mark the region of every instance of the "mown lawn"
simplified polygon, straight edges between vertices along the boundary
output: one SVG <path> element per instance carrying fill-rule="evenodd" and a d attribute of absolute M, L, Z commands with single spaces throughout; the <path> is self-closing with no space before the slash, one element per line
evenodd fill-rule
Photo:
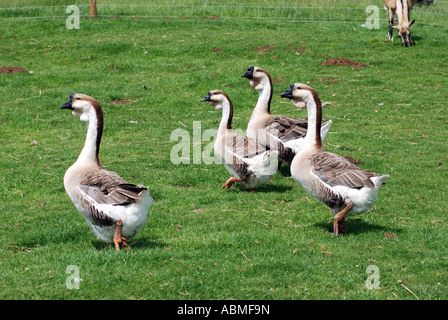
<path fill-rule="evenodd" d="M 448 126 L 446 114 L 447 62 L 448 30 L 413 26 L 413 36 L 417 45 L 403 49 L 398 38 L 392 43 L 386 41 L 386 24 L 379 30 L 369 30 L 356 23 L 311 23 L 187 18 L 153 19 L 121 17 L 81 20 L 79 30 L 65 28 L 65 19 L 46 20 L 3 20 L 1 29 L 0 66 L 21 66 L 26 72 L 0 75 L 0 289 L 0 299 L 418 299 L 448 299 L 447 156 Z M 194 140 L 193 124 L 200 120 L 201 132 L 219 126 L 220 112 L 199 101 L 213 88 L 227 92 L 235 106 L 234 128 L 245 129 L 258 95 L 240 75 L 253 65 L 266 69 L 274 80 L 273 113 L 306 117 L 279 95 L 293 82 L 309 83 L 329 105 L 324 108 L 324 118 L 334 122 L 325 144 L 326 150 L 359 160 L 358 166 L 390 176 L 373 210 L 347 221 L 348 234 L 335 238 L 332 234 L 332 215 L 325 206 L 309 196 L 293 180 L 285 167 L 267 184 L 254 193 L 220 189 L 229 174 L 221 164 L 193 164 L 193 157 L 212 142 Z M 154 200 L 147 224 L 131 243 L 132 249 L 116 252 L 97 240 L 66 194 L 63 185 L 63 174 L 76 159 L 84 143 L 86 126 L 60 107 L 74 91 L 91 95 L 101 103 L 106 118 L 100 158 L 106 168 L 117 172 L 128 181 L 148 185 Z M 180 141 L 169 137 L 177 129 L 190 133 L 190 163 L 175 165 L 170 158 L 171 149 Z M 67 266 L 77 266 L 81 280 L 79 289 L 67 289 Z M 366 65 L 359 68 L 322 65 L 328 59 L 343 57 Z M 376 289 L 367 289 L 367 266 L 378 266 L 380 283 Z M 116 100 L 133 100 L 124 104 L 116 104 Z"/>

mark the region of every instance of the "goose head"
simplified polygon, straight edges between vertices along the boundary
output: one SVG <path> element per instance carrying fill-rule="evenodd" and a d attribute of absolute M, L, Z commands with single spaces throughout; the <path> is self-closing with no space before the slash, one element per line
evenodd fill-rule
<path fill-rule="evenodd" d="M 249 70 L 240 76 L 248 79 L 251 87 L 256 90 L 259 91 L 263 89 L 263 85 L 265 82 L 270 80 L 270 77 L 268 73 L 264 69 L 257 67 L 250 66 L 247 70 Z"/>
<path fill-rule="evenodd" d="M 93 98 L 87 95 L 83 94 L 73 93 L 70 98 L 65 104 L 61 106 L 61 109 L 67 109 L 72 110 L 72 114 L 80 119 L 81 121 L 88 122 L 93 119 L 98 119 L 98 113 L 101 113 L 101 109 L 99 103 Z"/>
<path fill-rule="evenodd" d="M 306 101 L 311 98 L 312 100 L 314 90 L 309 86 L 304 84 L 298 83 L 292 83 L 288 89 L 281 93 L 281 97 L 290 99 L 291 103 L 300 109 L 306 108 Z"/>
<path fill-rule="evenodd" d="M 219 90 L 213 90 L 208 92 L 206 96 L 200 101 L 203 102 L 209 102 L 210 105 L 214 106 L 215 109 L 222 109 L 223 107 L 223 103 L 224 103 L 229 100 L 228 95 L 223 92 Z"/>

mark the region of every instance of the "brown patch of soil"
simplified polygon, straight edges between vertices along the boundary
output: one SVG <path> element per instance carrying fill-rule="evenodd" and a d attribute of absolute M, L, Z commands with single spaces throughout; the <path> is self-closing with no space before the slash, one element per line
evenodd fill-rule
<path fill-rule="evenodd" d="M 306 48 L 304 47 L 298 47 L 297 49 L 296 47 L 296 52 L 301 53 L 299 54 L 303 54 L 306 50 Z"/>
<path fill-rule="evenodd" d="M 342 81 L 343 80 L 333 77 L 325 77 L 327 78 L 318 79 L 318 81 L 323 82 L 329 83 L 332 84 L 336 84 Z M 317 81 L 316 80 L 316 79 L 310 79 L 309 82 Z"/>
<path fill-rule="evenodd" d="M 272 80 L 273 83 L 284 83 L 283 78 L 284 80 L 284 76 L 278 76 L 280 77 L 276 77 L 273 79 Z"/>
<path fill-rule="evenodd" d="M 261 47 L 257 47 L 254 51 L 258 52 L 263 51 L 274 49 L 276 48 L 273 46 L 263 46 Z"/>
<path fill-rule="evenodd" d="M 223 48 L 215 48 L 210 50 L 212 51 L 210 52 L 217 52 L 223 50 Z"/>
<path fill-rule="evenodd" d="M 397 238 L 396 235 L 389 233 L 385 233 L 385 237 L 388 238 L 393 239 Z"/>
<path fill-rule="evenodd" d="M 334 84 L 341 82 L 343 80 L 333 77 L 327 77 L 322 79 L 321 79 L 318 81 L 324 82 L 328 82 Z"/>
<path fill-rule="evenodd" d="M 122 100 L 115 100 L 111 102 L 111 104 L 118 105 L 125 104 L 133 102 L 133 100 L 129 99 L 124 99 Z"/>
<path fill-rule="evenodd" d="M 334 59 L 329 59 L 322 63 L 322 65 L 328 65 L 349 66 L 356 68 L 360 68 L 366 66 L 366 64 L 354 61 L 344 58 L 332 58 Z"/>
<path fill-rule="evenodd" d="M 12 74 L 17 73 L 26 72 L 26 70 L 22 68 L 18 67 L 13 67 L 1 66 L 0 69 L 0 74 Z"/>

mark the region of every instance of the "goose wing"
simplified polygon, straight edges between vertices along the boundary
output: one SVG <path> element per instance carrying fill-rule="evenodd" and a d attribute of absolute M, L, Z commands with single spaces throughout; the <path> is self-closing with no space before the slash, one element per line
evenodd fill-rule
<path fill-rule="evenodd" d="M 235 172 L 242 177 L 249 175 L 249 165 L 247 160 L 263 153 L 267 150 L 255 140 L 247 137 L 236 135 L 227 138 L 225 142 L 225 146 L 226 150 L 232 157 L 231 161 L 231 165 Z"/>
<path fill-rule="evenodd" d="M 333 187 L 336 186 L 346 186 L 346 187 L 359 189 L 365 187 L 373 188 L 374 185 L 370 178 L 377 175 L 374 173 L 366 170 L 362 170 L 346 159 L 336 154 L 325 152 L 321 153 L 318 153 L 311 158 L 312 172 L 319 177 L 321 181 Z"/>
<path fill-rule="evenodd" d="M 126 205 L 133 203 L 142 198 L 140 194 L 143 190 L 147 190 L 147 188 L 133 184 L 128 183 L 117 174 L 113 172 L 103 169 L 89 173 L 88 173 L 81 182 L 79 188 L 96 202 L 100 204 L 122 205 Z"/>
<path fill-rule="evenodd" d="M 307 121 L 302 119 L 298 119 L 279 115 L 275 115 L 270 117 L 266 124 L 266 129 L 269 134 L 280 139 L 281 141 L 285 142 L 291 140 L 305 137 L 307 130 Z"/>
<path fill-rule="evenodd" d="M 225 144 L 226 150 L 241 158 L 250 158 L 263 153 L 267 150 L 255 140 L 247 137 L 236 135 L 234 135 L 226 139 Z"/>
<path fill-rule="evenodd" d="M 302 119 L 298 119 L 285 116 L 277 115 L 273 115 L 269 119 L 265 124 L 266 133 L 269 137 L 269 141 L 268 143 L 271 148 L 279 151 L 279 157 L 285 161 L 289 166 L 292 161 L 295 154 L 295 151 L 289 147 L 284 145 L 287 142 L 306 137 L 307 127 L 307 121 Z"/>

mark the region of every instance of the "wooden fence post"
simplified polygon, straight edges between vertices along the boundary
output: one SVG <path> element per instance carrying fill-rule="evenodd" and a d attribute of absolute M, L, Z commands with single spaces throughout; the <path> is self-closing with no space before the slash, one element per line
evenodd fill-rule
<path fill-rule="evenodd" d="M 96 0 L 90 0 L 90 16 L 92 17 L 96 17 L 97 15 L 97 13 Z"/>

